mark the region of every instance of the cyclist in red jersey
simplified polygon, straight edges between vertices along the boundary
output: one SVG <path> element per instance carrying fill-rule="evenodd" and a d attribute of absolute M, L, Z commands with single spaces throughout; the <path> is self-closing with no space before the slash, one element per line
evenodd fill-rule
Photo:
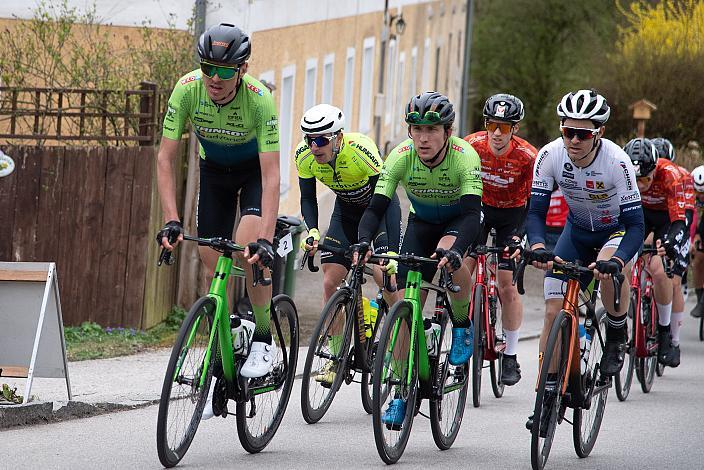
<path fill-rule="evenodd" d="M 553 251 L 561 233 L 564 229 L 569 211 L 569 207 L 561 190 L 558 188 L 553 191 L 551 196 L 550 203 L 545 223 L 546 227 L 545 241 L 547 250 Z"/>
<path fill-rule="evenodd" d="M 694 222 L 695 198 L 695 191 L 692 176 L 686 168 L 675 164 L 682 175 L 682 182 L 685 198 L 685 212 L 687 228 L 685 234 L 685 242 L 682 246 L 682 251 L 676 263 L 675 274 L 673 278 L 673 298 L 671 320 L 671 331 L 672 343 L 675 348 L 675 356 L 678 356 L 679 349 L 681 325 L 684 317 L 685 295 L 687 284 L 687 278 L 689 255 L 691 248 L 691 240 L 688 234 Z M 676 158 L 674 147 L 668 139 L 659 137 L 652 140 L 659 158 L 668 160 L 674 163 Z"/>
<path fill-rule="evenodd" d="M 682 257 L 689 240 L 685 235 L 686 227 L 686 200 L 682 174 L 677 166 L 669 160 L 658 157 L 655 147 L 649 139 L 637 138 L 627 143 L 624 149 L 631 159 L 636 170 L 637 184 L 641 194 L 645 223 L 645 234 L 647 238 L 651 231 L 659 251 L 659 256 L 653 256 L 648 268 L 654 281 L 654 292 L 659 315 L 658 324 L 658 361 L 667 366 L 678 367 L 680 353 L 679 348 L 672 345 L 670 327 L 673 302 L 673 281 L 666 276 L 660 257 L 666 255 L 674 263 L 673 272 L 679 283 L 687 263 L 682 261 Z"/>
<path fill-rule="evenodd" d="M 497 94 L 488 98 L 484 106 L 485 130 L 474 133 L 465 137 L 481 158 L 483 188 L 482 205 L 483 227 L 473 246 L 485 244 L 492 227 L 496 230 L 496 245 L 517 245 L 523 236 L 523 227 L 532 185 L 532 172 L 537 150 L 531 144 L 515 135 L 519 128 L 519 122 L 524 116 L 524 108 L 520 98 L 507 94 Z M 510 386 L 516 384 L 521 378 L 520 367 L 515 356 L 523 314 L 521 301 L 516 288 L 512 283 L 512 261 L 506 257 L 499 261 L 499 295 L 502 306 L 502 321 L 506 342 L 501 378 L 502 383 Z M 469 248 L 470 256 L 464 259 L 473 272 L 477 262 L 471 256 L 472 247 Z"/>
<path fill-rule="evenodd" d="M 702 217 L 702 211 L 704 211 L 704 164 L 694 169 L 691 174 L 695 193 L 695 206 L 697 210 L 698 221 L 693 238 L 692 262 L 693 282 L 697 298 L 697 303 L 689 314 L 696 318 L 701 318 L 704 314 L 704 252 L 700 251 L 702 242 L 704 238 L 704 217 Z"/>

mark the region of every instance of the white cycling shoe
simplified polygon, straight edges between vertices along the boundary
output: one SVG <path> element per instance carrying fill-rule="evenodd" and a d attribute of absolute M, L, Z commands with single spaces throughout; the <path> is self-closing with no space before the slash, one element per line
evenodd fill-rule
<path fill-rule="evenodd" d="M 213 404 L 213 398 L 217 380 L 214 376 L 211 382 L 210 388 L 206 402 L 202 414 L 201 420 L 207 420 L 214 417 Z"/>
<path fill-rule="evenodd" d="M 243 377 L 252 378 L 256 378 L 264 376 L 273 370 L 273 365 L 277 352 L 277 348 L 275 344 L 270 344 L 262 342 L 253 342 L 247 359 L 240 372 Z"/>

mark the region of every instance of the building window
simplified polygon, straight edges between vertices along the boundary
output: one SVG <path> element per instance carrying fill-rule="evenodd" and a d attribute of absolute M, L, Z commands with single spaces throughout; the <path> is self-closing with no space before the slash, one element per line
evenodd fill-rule
<path fill-rule="evenodd" d="M 423 59 L 422 82 L 422 91 L 430 91 L 430 60 L 431 40 L 430 38 L 426 38 L 424 45 Z"/>
<path fill-rule="evenodd" d="M 395 75 L 397 59 L 397 44 L 395 39 L 391 39 L 388 44 L 388 49 L 386 73 L 385 94 L 386 109 L 384 123 L 389 126 L 392 120 L 392 111 L 394 104 L 394 95 Z"/>
<path fill-rule="evenodd" d="M 355 48 L 348 48 L 346 58 L 344 90 L 345 95 L 344 100 L 344 109 L 343 109 L 347 122 L 352 122 L 352 116 L 354 101 L 354 80 L 355 58 Z"/>
<path fill-rule="evenodd" d="M 434 87 L 434 91 L 438 91 L 440 71 L 440 61 L 441 47 L 439 44 L 436 48 L 435 63 L 435 68 L 434 66 L 435 74 Z M 447 93 L 446 90 L 445 93 Z"/>
<path fill-rule="evenodd" d="M 417 89 L 417 76 L 418 72 L 417 67 L 417 47 L 413 47 L 411 54 L 410 75 L 410 81 L 409 100 L 411 95 L 417 95 L 422 91 Z"/>
<path fill-rule="evenodd" d="M 304 90 L 304 112 L 306 111 L 316 104 L 315 102 L 316 98 L 317 61 L 317 58 L 313 58 L 306 61 L 305 89 Z"/>
<path fill-rule="evenodd" d="M 374 55 L 375 37 L 365 38 L 363 45 L 363 51 L 361 75 L 360 101 L 359 122 L 358 128 L 360 133 L 369 133 L 371 129 L 372 105 L 372 81 L 374 74 Z"/>
<path fill-rule="evenodd" d="M 323 64 L 322 93 L 321 99 L 323 103 L 333 104 L 334 73 L 334 64 L 335 54 L 329 54 L 325 56 Z"/>
<path fill-rule="evenodd" d="M 395 138 L 397 138 L 401 131 L 401 123 L 404 119 L 403 112 L 405 103 L 409 98 L 404 92 L 403 86 L 405 78 L 405 52 L 401 52 L 398 63 L 397 82 L 395 90 L 393 110 L 392 111 L 392 119 L 394 127 L 393 133 Z"/>
<path fill-rule="evenodd" d="M 279 116 L 280 148 L 280 192 L 283 196 L 290 188 L 290 165 L 293 143 L 292 139 L 293 119 L 293 107 L 295 87 L 295 65 L 286 66 L 282 71 Z"/>

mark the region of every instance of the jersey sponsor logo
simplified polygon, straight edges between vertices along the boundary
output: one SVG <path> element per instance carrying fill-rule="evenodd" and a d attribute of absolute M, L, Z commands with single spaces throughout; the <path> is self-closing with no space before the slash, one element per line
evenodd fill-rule
<path fill-rule="evenodd" d="M 276 118 L 272 118 L 274 119 L 271 119 L 265 123 L 268 126 L 277 126 L 278 122 L 278 119 Z"/>
<path fill-rule="evenodd" d="M 460 146 L 453 143 L 451 146 L 452 150 L 462 153 L 464 153 L 464 148 Z"/>
<path fill-rule="evenodd" d="M 263 90 L 262 90 L 255 86 L 249 83 L 248 82 L 247 87 L 248 89 L 257 94 L 260 96 L 263 96 Z"/>
<path fill-rule="evenodd" d="M 587 180 L 585 181 L 587 189 L 594 189 L 594 181 L 592 180 Z"/>
<path fill-rule="evenodd" d="M 495 183 L 501 186 L 506 186 L 511 183 L 515 181 L 513 177 L 510 177 L 507 179 L 500 177 L 502 176 L 489 174 L 485 172 L 481 172 L 482 179 L 491 182 Z"/>
<path fill-rule="evenodd" d="M 181 80 L 180 83 L 181 85 L 185 85 L 193 81 L 197 80 L 201 79 L 200 78 L 194 75 L 192 75 Z"/>
<path fill-rule="evenodd" d="M 640 197 L 638 193 L 630 193 L 632 194 L 622 195 L 619 202 L 623 203 L 637 201 L 641 198 Z"/>
<path fill-rule="evenodd" d="M 400 147 L 398 151 L 398 153 L 403 153 L 411 150 L 409 145 L 405 145 L 407 146 Z"/>
<path fill-rule="evenodd" d="M 567 162 L 565 162 L 564 165 L 564 169 L 568 171 L 573 171 L 573 165 L 571 163 Z"/>
<path fill-rule="evenodd" d="M 359 144 L 352 145 L 352 146 L 360 151 L 364 154 L 372 161 L 374 165 L 378 166 L 380 165 L 379 161 L 373 154 L 370 150 L 363 146 Z"/>
<path fill-rule="evenodd" d="M 596 189 L 605 189 L 605 183 L 602 181 L 596 181 Z"/>
<path fill-rule="evenodd" d="M 192 119 L 196 122 L 206 123 L 211 124 L 213 123 L 213 120 L 209 120 L 196 116 Z"/>
<path fill-rule="evenodd" d="M 601 200 L 608 199 L 609 197 L 609 195 L 604 193 L 600 194 L 595 194 L 589 193 L 588 195 L 589 199 L 594 200 Z"/>
<path fill-rule="evenodd" d="M 563 171 L 562 173 L 562 177 L 565 178 L 574 179 L 574 173 L 571 173 L 567 171 Z"/>
<path fill-rule="evenodd" d="M 678 201 L 677 203 L 678 207 L 683 208 L 685 205 L 685 203 L 681 201 Z"/>
<path fill-rule="evenodd" d="M 433 188 L 429 188 L 427 189 L 420 189 L 414 190 L 412 191 L 416 194 L 430 194 L 447 195 L 451 195 L 457 193 L 459 190 L 459 188 L 455 188 L 451 190 L 446 190 Z"/>
<path fill-rule="evenodd" d="M 532 187 L 536 189 L 550 189 L 548 186 L 547 182 L 540 180 L 533 180 Z"/>
<path fill-rule="evenodd" d="M 309 148 L 306 146 L 302 146 L 296 150 L 295 157 L 296 158 L 297 158 L 303 153 L 309 151 Z"/>
<path fill-rule="evenodd" d="M 622 169 L 626 183 L 626 187 L 629 191 L 633 189 L 633 185 L 631 181 L 627 166 L 624 162 L 620 162 L 620 165 Z"/>
<path fill-rule="evenodd" d="M 540 176 L 540 169 L 542 164 L 544 160 L 548 155 L 548 151 L 546 149 L 539 157 L 535 166 L 535 176 Z"/>
<path fill-rule="evenodd" d="M 199 133 L 204 133 L 223 134 L 236 137 L 243 137 L 248 134 L 245 132 L 241 132 L 218 128 L 211 128 L 199 126 L 196 126 Z"/>
<path fill-rule="evenodd" d="M 176 113 L 176 109 L 170 105 L 168 105 L 167 108 L 167 117 L 172 117 L 174 116 L 172 115 Z"/>
<path fill-rule="evenodd" d="M 279 144 L 279 141 L 277 140 L 266 140 L 265 143 L 267 145 L 272 145 Z"/>

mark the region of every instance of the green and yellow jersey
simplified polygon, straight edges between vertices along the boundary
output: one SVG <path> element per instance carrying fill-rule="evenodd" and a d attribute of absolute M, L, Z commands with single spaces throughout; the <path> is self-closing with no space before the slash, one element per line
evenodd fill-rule
<path fill-rule="evenodd" d="M 169 139 L 179 140 L 188 119 L 200 143 L 199 156 L 220 166 L 233 167 L 248 167 L 258 163 L 259 153 L 279 151 L 278 119 L 274 100 L 268 89 L 257 80 L 249 75 L 245 74 L 233 100 L 228 104 L 220 106 L 212 102 L 208 95 L 202 79 L 202 72 L 198 69 L 183 76 L 176 85 L 169 99 L 168 106 L 163 125 L 163 135 Z"/>

